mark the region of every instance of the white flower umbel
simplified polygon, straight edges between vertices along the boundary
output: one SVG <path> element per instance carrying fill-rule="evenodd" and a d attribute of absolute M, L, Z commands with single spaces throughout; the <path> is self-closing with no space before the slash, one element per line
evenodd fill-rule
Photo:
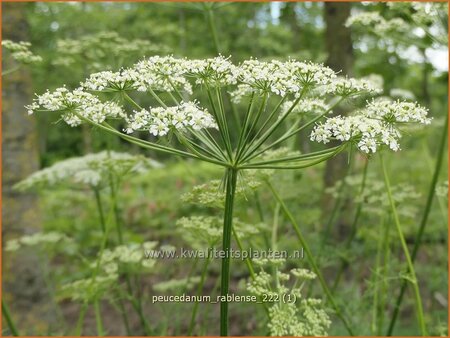
<path fill-rule="evenodd" d="M 103 103 L 94 95 L 84 91 L 80 88 L 70 91 L 65 87 L 61 87 L 52 92 L 47 92 L 38 96 L 32 104 L 26 107 L 30 115 L 37 111 L 61 111 L 62 117 L 67 124 L 73 127 L 82 124 L 82 118 L 86 118 L 97 123 L 102 123 L 108 118 L 125 118 L 126 114 L 120 106 L 114 102 L 110 101 Z"/>
<path fill-rule="evenodd" d="M 380 145 L 387 145 L 391 150 L 396 151 L 400 149 L 398 142 L 401 136 L 400 132 L 398 128 L 403 123 L 417 123 L 428 124 L 432 121 L 427 117 L 428 111 L 416 103 L 412 102 L 381 100 L 372 100 L 360 114 L 360 115 L 344 117 L 340 116 L 329 118 L 326 122 L 316 125 L 311 134 L 311 140 L 324 143 L 328 143 L 332 140 L 336 140 L 355 143 L 362 152 L 369 153 L 375 153 Z"/>
<path fill-rule="evenodd" d="M 427 117 L 429 111 L 415 102 L 409 102 L 397 100 L 398 101 L 391 102 L 384 100 L 380 100 L 374 101 L 373 99 L 366 107 L 364 111 L 364 115 L 373 119 L 381 119 L 388 123 L 405 122 L 403 123 L 412 122 L 426 124 L 426 125 L 431 123 L 431 119 Z"/>
<path fill-rule="evenodd" d="M 330 118 L 325 122 L 316 126 L 311 134 L 311 140 L 323 143 L 327 143 L 333 140 L 338 140 L 344 142 L 354 142 L 362 152 L 368 153 L 372 153 L 376 152 L 379 145 L 384 144 L 388 145 L 390 149 L 395 151 L 399 150 L 398 140 L 400 137 L 398 130 L 377 120 L 358 115 L 345 117 L 339 116 Z"/>
<path fill-rule="evenodd" d="M 9 51 L 13 59 L 20 63 L 26 64 L 37 63 L 42 61 L 42 57 L 35 55 L 30 51 L 31 43 L 22 41 L 18 42 L 14 42 L 10 40 L 2 40 L 2 47 Z"/>
<path fill-rule="evenodd" d="M 185 63 L 186 74 L 195 78 L 196 80 L 196 84 L 203 84 L 214 87 L 233 85 L 237 83 L 237 78 L 240 70 L 228 60 L 230 59 L 219 55 L 217 58 L 206 59 L 187 61 Z"/>
<path fill-rule="evenodd" d="M 185 59 L 180 59 L 169 56 L 164 57 L 158 56 L 153 56 L 137 63 L 132 69 L 136 71 L 139 75 L 136 81 L 137 86 L 139 91 L 145 91 L 148 89 L 159 91 L 172 92 L 177 90 L 192 94 L 192 86 L 186 78 L 185 75 L 189 68 L 189 62 Z"/>
<path fill-rule="evenodd" d="M 323 308 L 321 300 L 312 298 L 305 298 L 302 292 L 306 282 L 316 279 L 316 275 L 309 270 L 297 268 L 290 271 L 295 280 L 292 287 L 288 287 L 286 282 L 290 280 L 291 275 L 278 271 L 286 261 L 280 260 L 273 262 L 270 260 L 258 261 L 259 265 L 269 265 L 270 271 L 275 271 L 274 275 L 269 274 L 263 269 L 255 275 L 254 279 L 247 284 L 247 290 L 251 293 L 263 298 L 268 304 L 269 321 L 267 325 L 271 336 L 326 336 L 331 323 L 328 315 Z M 288 296 L 290 301 L 286 301 Z"/>
<path fill-rule="evenodd" d="M 144 131 L 148 131 L 155 136 L 163 136 L 169 133 L 170 130 L 177 130 L 182 131 L 191 128 L 195 130 L 199 130 L 205 128 L 212 128 L 217 129 L 217 125 L 214 121 L 213 117 L 208 113 L 206 109 L 200 109 L 195 102 L 184 102 L 179 105 L 172 107 L 159 107 L 151 108 L 148 110 L 144 109 L 140 111 L 135 111 L 135 114 L 129 118 L 129 122 L 125 132 L 131 133 L 137 130 Z"/>
<path fill-rule="evenodd" d="M 76 157 L 61 161 L 49 167 L 36 172 L 17 184 L 16 188 L 20 190 L 34 188 L 50 187 L 52 186 L 66 184 L 79 186 L 80 184 L 92 187 L 98 187 L 106 183 L 109 177 L 109 172 L 113 172 L 119 176 L 129 173 L 141 173 L 151 168 L 161 166 L 158 162 L 144 157 L 123 153 L 103 151 L 95 154 L 90 154 L 80 157 Z"/>
<path fill-rule="evenodd" d="M 347 97 L 364 94 L 373 95 L 382 93 L 382 83 L 381 85 L 375 81 L 374 81 L 369 78 L 365 78 L 357 79 L 345 77 L 338 77 L 333 80 L 329 86 L 327 86 L 326 91 L 329 94 L 335 94 L 340 96 Z"/>

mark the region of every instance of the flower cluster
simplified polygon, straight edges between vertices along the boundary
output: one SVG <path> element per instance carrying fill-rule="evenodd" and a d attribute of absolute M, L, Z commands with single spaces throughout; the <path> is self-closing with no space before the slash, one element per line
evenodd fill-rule
<path fill-rule="evenodd" d="M 120 59 L 133 57 L 137 58 L 140 55 L 151 55 L 157 52 L 164 52 L 167 48 L 163 46 L 152 43 L 146 40 L 136 39 L 131 40 L 123 38 L 115 32 L 100 32 L 100 33 L 84 36 L 77 40 L 73 39 L 62 39 L 57 41 L 57 45 L 58 57 L 54 60 L 53 64 L 57 65 L 70 66 L 77 62 L 77 58 L 83 58 L 87 63 L 91 69 L 96 70 L 107 66 L 108 62 L 112 57 Z"/>
<path fill-rule="evenodd" d="M 380 119 L 388 123 L 405 122 L 412 122 L 421 123 L 426 125 L 431 123 L 431 119 L 427 117 L 428 113 L 427 109 L 414 102 L 408 102 L 399 100 L 392 102 L 385 100 L 372 100 L 366 107 L 364 111 L 364 115 L 373 119 Z"/>
<path fill-rule="evenodd" d="M 214 120 L 211 114 L 208 113 L 206 109 L 200 109 L 195 102 L 184 102 L 179 105 L 171 107 L 159 107 L 151 108 L 148 110 L 144 109 L 140 111 L 136 111 L 134 115 L 128 119 L 128 126 L 126 129 L 126 133 L 131 133 L 137 130 L 143 130 L 148 131 L 155 136 L 163 136 L 169 133 L 170 130 L 177 130 L 181 131 L 190 128 L 197 130 L 205 128 L 212 128 L 217 129 L 217 125 Z"/>
<path fill-rule="evenodd" d="M 97 123 L 102 123 L 108 118 L 125 118 L 126 115 L 122 108 L 114 102 L 110 101 L 103 103 L 95 96 L 79 88 L 73 91 L 69 91 L 66 87 L 61 87 L 52 92 L 48 91 L 40 96 L 30 105 L 26 107 L 30 115 L 39 110 L 56 111 L 61 112 L 64 120 L 70 126 L 77 126 L 81 124 L 84 117 Z"/>
<path fill-rule="evenodd" d="M 192 87 L 185 75 L 189 67 L 190 62 L 186 59 L 179 59 L 172 56 L 160 57 L 162 56 L 153 56 L 139 62 L 129 70 L 131 72 L 135 71 L 140 75 L 136 80 L 136 85 L 140 91 L 144 91 L 148 89 L 167 92 L 182 91 L 192 95 Z"/>
<path fill-rule="evenodd" d="M 203 249 L 206 247 L 213 247 L 222 238 L 223 228 L 223 221 L 221 218 L 213 216 L 192 216 L 190 217 L 183 217 L 177 221 L 176 225 L 179 227 L 184 238 L 186 240 L 194 247 L 199 249 Z M 263 224 L 251 224 L 245 223 L 237 219 L 233 219 L 233 226 L 239 238 L 247 238 L 258 233 Z"/>
<path fill-rule="evenodd" d="M 326 143 L 334 139 L 344 142 L 350 142 L 355 143 L 362 152 L 369 153 L 375 153 L 380 145 L 387 145 L 391 150 L 396 151 L 400 149 L 398 141 L 401 136 L 400 132 L 396 125 L 400 123 L 412 122 L 428 124 L 432 121 L 427 117 L 428 111 L 416 103 L 402 101 L 376 100 L 372 100 L 360 114 L 346 117 L 339 116 L 330 118 L 323 123 L 316 125 L 311 134 L 311 140 L 319 142 Z"/>
<path fill-rule="evenodd" d="M 409 33 L 411 29 L 410 25 L 404 20 L 400 18 L 395 18 L 387 20 L 383 17 L 377 12 L 363 12 L 351 16 L 346 22 L 346 27 L 355 26 L 366 27 L 373 31 L 375 34 L 382 35 L 390 33 L 390 34 L 403 33 Z"/>
<path fill-rule="evenodd" d="M 334 139 L 344 142 L 355 142 L 361 151 L 367 153 L 375 153 L 380 144 L 384 144 L 388 145 L 390 149 L 395 151 L 399 150 L 398 138 L 400 138 L 400 134 L 397 129 L 387 126 L 380 121 L 371 119 L 363 116 L 358 115 L 345 117 L 339 116 L 330 118 L 325 122 L 317 125 L 311 133 L 311 140 L 319 142 L 326 143 Z"/>
<path fill-rule="evenodd" d="M 344 97 L 348 97 L 356 95 L 365 94 L 372 94 L 370 95 L 379 94 L 382 92 L 382 83 L 381 85 L 372 79 L 368 78 L 363 78 L 359 79 L 344 77 L 338 77 L 332 81 L 329 86 L 326 87 L 326 92 L 332 94 L 338 95 Z"/>
<path fill-rule="evenodd" d="M 413 100 L 415 99 L 415 95 L 411 91 L 400 88 L 392 88 L 390 91 L 390 96 L 393 98 L 401 99 L 406 100 Z"/>
<path fill-rule="evenodd" d="M 441 182 L 436 188 L 436 195 L 440 197 L 442 197 L 448 199 L 448 180 Z"/>
<path fill-rule="evenodd" d="M 72 184 L 77 186 L 80 184 L 95 188 L 101 187 L 109 177 L 110 172 L 120 177 L 129 173 L 142 173 L 152 168 L 160 166 L 158 162 L 144 157 L 123 153 L 119 153 L 111 151 L 104 151 L 99 153 L 84 155 L 86 156 L 70 158 L 36 172 L 17 184 L 15 188 L 22 190 L 33 188 L 48 187 L 64 184 Z"/>
<path fill-rule="evenodd" d="M 331 69 L 323 65 L 310 62 L 302 62 L 291 60 L 284 62 L 274 60 L 269 62 L 262 62 L 255 59 L 251 59 L 243 62 L 239 65 L 239 78 L 241 85 L 233 95 L 238 100 L 243 96 L 253 92 L 270 92 L 277 95 L 284 96 L 288 94 L 298 97 L 304 88 L 310 88 L 328 85 L 336 75 Z"/>
<path fill-rule="evenodd" d="M 141 273 L 147 271 L 152 271 L 156 264 L 156 260 L 146 257 L 146 253 L 152 250 L 154 250 L 158 243 L 156 242 L 145 242 L 141 244 L 133 243 L 125 245 L 120 245 L 112 249 L 106 249 L 99 259 L 99 262 L 93 262 L 92 265 L 93 269 L 98 264 L 106 275 L 118 276 L 122 272 L 134 272 Z"/>
<path fill-rule="evenodd" d="M 53 245 L 56 245 L 62 243 L 66 243 L 71 240 L 65 235 L 61 233 L 55 232 L 49 232 L 45 233 L 37 233 L 30 235 L 26 235 L 16 239 L 9 240 L 6 244 L 5 251 L 15 251 L 25 246 Z"/>
<path fill-rule="evenodd" d="M 198 276 L 192 276 L 188 278 L 175 279 L 167 280 L 159 283 L 153 284 L 153 289 L 158 292 L 164 293 L 165 292 L 176 292 L 180 290 L 190 290 L 194 288 L 200 281 L 201 278 Z"/>
<path fill-rule="evenodd" d="M 107 275 L 105 276 L 94 276 L 96 277 L 82 279 L 63 285 L 59 291 L 58 294 L 61 299 L 69 298 L 74 301 L 79 301 L 85 303 L 92 302 L 93 300 L 101 298 L 104 295 L 111 295 L 112 291 L 117 285 L 117 275 Z"/>
<path fill-rule="evenodd" d="M 293 104 L 294 106 L 294 101 L 286 101 L 283 103 L 282 110 L 283 113 L 287 113 L 289 109 L 293 108 L 292 109 L 290 116 L 302 115 L 307 114 L 315 114 L 319 115 L 327 112 L 331 113 L 330 107 L 323 99 L 313 98 L 306 99 L 302 99 L 292 108 Z"/>
<path fill-rule="evenodd" d="M 274 277 L 262 269 L 259 273 L 256 274 L 254 279 L 247 284 L 247 288 L 249 292 L 258 296 L 263 296 L 275 299 L 284 295 L 289 295 L 294 301 L 288 302 L 280 301 L 276 301 L 269 307 L 269 319 L 268 328 L 272 336 L 327 336 L 327 331 L 331 324 L 329 317 L 323 308 L 321 300 L 312 298 L 304 298 L 302 292 L 304 286 L 307 281 L 315 279 L 316 275 L 309 270 L 296 268 L 291 270 L 289 275 L 278 270 L 285 262 L 279 259 L 275 261 L 267 260 L 261 264 L 269 264 L 276 268 Z M 290 280 L 291 274 L 295 279 L 292 287 L 289 287 L 285 284 Z"/>
<path fill-rule="evenodd" d="M 192 190 L 182 195 L 182 201 L 210 207 L 224 208 L 225 193 L 222 187 L 222 180 L 212 180 L 207 183 L 194 186 Z M 245 179 L 241 178 L 238 181 L 236 191 L 236 196 L 240 198 L 248 193 L 248 188 L 253 189 L 258 187 L 263 183 L 254 175 L 247 175 Z"/>
<path fill-rule="evenodd" d="M 240 69 L 231 63 L 228 58 L 219 55 L 218 57 L 207 59 L 193 60 L 185 63 L 185 73 L 189 76 L 196 78 L 196 84 L 218 87 L 232 85 L 237 83 L 237 79 L 240 73 Z"/>
<path fill-rule="evenodd" d="M 2 40 L 2 47 L 3 47 L 10 52 L 13 59 L 20 63 L 28 64 L 40 62 L 42 61 L 42 57 L 35 55 L 30 51 L 31 43 L 22 41 L 18 42 L 14 42 L 10 40 Z"/>

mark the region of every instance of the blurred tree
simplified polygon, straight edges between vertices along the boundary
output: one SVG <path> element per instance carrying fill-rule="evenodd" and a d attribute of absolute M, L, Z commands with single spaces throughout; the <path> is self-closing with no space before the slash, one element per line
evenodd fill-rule
<path fill-rule="evenodd" d="M 3 241 L 14 235 L 22 235 L 34 232 L 40 223 L 36 197 L 32 194 L 24 194 L 13 190 L 14 184 L 23 179 L 33 172 L 39 169 L 37 131 L 35 119 L 27 116 L 24 106 L 31 100 L 31 82 L 30 73 L 26 68 L 22 68 L 1 78 L 3 82 L 2 95 L 3 102 L 2 121 L 2 160 L 3 164 L 2 187 L 2 235 Z M 3 298 L 7 303 L 11 296 L 14 301 L 10 306 L 14 315 L 23 314 L 16 320 L 20 323 L 19 329 L 52 322 L 52 317 L 49 311 L 47 292 L 43 278 L 41 267 L 46 264 L 37 258 L 34 253 L 24 252 L 11 258 L 8 253 L 4 253 Z M 28 26 L 25 16 L 25 11 L 28 4 L 4 3 L 2 12 L 3 26 L 3 38 L 15 41 L 28 41 Z M 17 66 L 12 58 L 4 57 L 3 62 L 3 70 L 11 69 Z"/>
<path fill-rule="evenodd" d="M 351 7 L 351 3 L 347 2 L 326 2 L 324 8 L 324 20 L 326 24 L 325 39 L 326 49 L 328 53 L 326 64 L 334 70 L 340 72 L 344 75 L 352 76 L 354 60 L 353 49 L 350 30 L 344 25 L 350 15 Z M 324 184 L 325 188 L 333 186 L 346 175 L 348 168 L 348 154 L 340 154 L 331 160 L 327 161 L 324 176 Z M 334 204 L 330 194 L 323 193 L 323 214 L 327 219 L 332 211 Z M 345 223 L 345 219 L 339 219 L 337 223 L 341 228 Z M 340 115 L 344 113 L 341 109 L 335 109 L 333 114 Z M 333 145 L 339 145 L 338 141 Z M 341 232 L 342 228 L 337 231 Z"/>

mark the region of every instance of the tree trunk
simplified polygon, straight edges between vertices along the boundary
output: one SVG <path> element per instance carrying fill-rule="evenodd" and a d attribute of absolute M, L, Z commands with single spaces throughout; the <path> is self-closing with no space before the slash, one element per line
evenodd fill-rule
<path fill-rule="evenodd" d="M 325 39 L 325 43 L 328 54 L 326 64 L 335 71 L 340 72 L 341 75 L 347 75 L 352 76 L 354 59 L 350 29 L 345 27 L 345 23 L 350 14 L 351 7 L 351 3 L 347 2 L 325 2 L 324 7 L 324 20 L 326 24 Z M 348 166 L 348 155 L 344 153 L 337 156 L 327 162 L 325 171 L 324 182 L 325 188 L 332 186 L 345 176 Z M 330 195 L 324 194 L 322 201 L 324 218 L 326 222 L 334 206 L 334 202 Z M 345 112 L 338 109 L 334 109 L 334 114 L 341 114 Z M 342 219 L 337 219 L 337 223 L 342 225 L 346 222 Z M 329 145 L 333 146 L 339 143 Z"/>
<path fill-rule="evenodd" d="M 2 231 L 3 245 L 7 239 L 35 232 L 40 223 L 36 196 L 28 193 L 20 193 L 12 189 L 13 185 L 20 181 L 39 168 L 39 151 L 35 118 L 27 116 L 25 105 L 30 103 L 32 97 L 30 73 L 25 67 L 2 77 L 3 82 L 2 95 L 3 102 L 2 121 L 2 159 L 3 165 L 2 188 Z M 26 328 L 35 327 L 38 321 L 44 331 L 39 334 L 46 334 L 45 326 L 49 321 L 48 311 L 49 305 L 41 268 L 47 262 L 39 261 L 35 252 L 27 252 L 23 250 L 15 253 L 3 252 L 3 299 L 10 307 L 12 316 L 16 323 L 20 334 L 27 334 Z M 2 3 L 3 38 L 15 41 L 28 41 L 28 28 L 25 12 L 27 3 Z M 3 56 L 3 72 L 18 65 L 7 55 Z"/>

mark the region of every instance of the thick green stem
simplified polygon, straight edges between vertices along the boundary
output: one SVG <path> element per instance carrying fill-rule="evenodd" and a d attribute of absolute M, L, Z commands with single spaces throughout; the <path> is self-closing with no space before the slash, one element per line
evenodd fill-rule
<path fill-rule="evenodd" d="M 2 315 L 5 319 L 10 330 L 12 335 L 15 336 L 19 336 L 19 333 L 13 321 L 8 308 L 3 299 L 2 302 Z"/>
<path fill-rule="evenodd" d="M 415 237 L 414 246 L 412 250 L 411 257 L 412 261 L 414 262 L 421 244 L 422 237 L 427 223 L 435 193 L 436 186 L 439 176 L 443 160 L 446 155 L 445 147 L 448 133 L 448 116 L 447 114 L 440 142 L 434 172 L 430 185 L 427 199 L 424 212 L 419 229 Z M 387 333 L 387 336 L 391 336 L 393 332 L 396 321 L 397 320 L 401 304 L 408 284 L 406 280 L 404 280 L 399 295 L 397 299 L 392 317 Z"/>
<path fill-rule="evenodd" d="M 327 285 L 325 280 L 316 262 L 307 242 L 303 236 L 297 223 L 295 219 L 291 213 L 278 193 L 270 182 L 271 181 L 267 181 L 268 186 L 272 193 L 275 198 L 280 205 L 283 212 L 287 218 L 292 224 L 293 226 L 299 241 L 305 252 L 310 265 L 312 269 L 317 276 L 324 292 L 325 292 L 328 301 L 334 309 L 336 314 L 343 323 L 349 334 L 353 336 L 354 334 L 347 320 L 344 316 L 339 307 L 335 301 L 333 296 L 330 290 Z"/>
<path fill-rule="evenodd" d="M 398 234 L 400 241 L 407 263 L 410 276 L 406 279 L 413 285 L 416 304 L 416 309 L 417 317 L 422 336 L 427 336 L 427 331 L 425 325 L 422 303 L 417 279 L 415 271 L 408 247 L 402 231 L 400 221 L 392 194 L 391 190 L 391 186 L 389 180 L 385 163 L 382 156 L 380 154 L 380 160 L 384 177 L 385 184 L 392 213 L 394 221 Z"/>
<path fill-rule="evenodd" d="M 223 236 L 222 249 L 224 253 L 224 258 L 222 258 L 221 279 L 221 297 L 227 297 L 229 289 L 230 271 L 230 259 L 229 254 L 231 243 L 233 212 L 234 200 L 236 189 L 238 170 L 232 168 L 227 170 L 226 175 L 226 193 L 224 217 Z M 220 305 L 220 336 L 228 336 L 228 302 L 223 298 Z"/>

